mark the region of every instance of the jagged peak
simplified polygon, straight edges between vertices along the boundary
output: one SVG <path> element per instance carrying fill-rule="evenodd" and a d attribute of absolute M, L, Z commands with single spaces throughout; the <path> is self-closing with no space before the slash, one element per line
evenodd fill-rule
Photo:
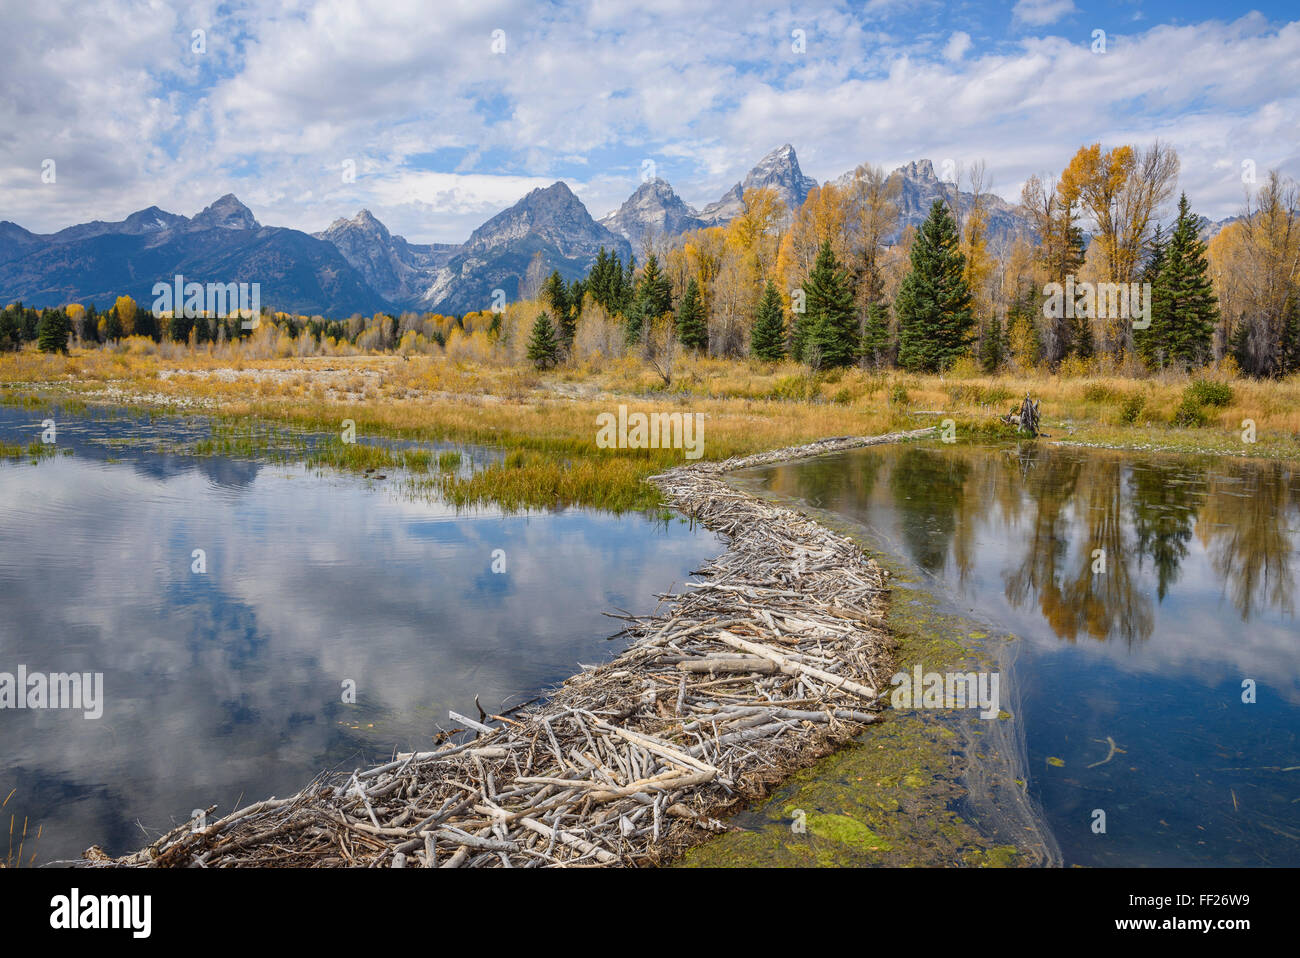
<path fill-rule="evenodd" d="M 195 216 L 191 222 L 195 225 L 234 229 L 259 229 L 260 225 L 249 208 L 232 193 L 226 193 Z"/>
<path fill-rule="evenodd" d="M 529 192 L 520 202 L 522 203 L 532 197 L 539 196 L 555 196 L 567 199 L 578 199 L 566 182 L 562 180 L 558 180 L 547 187 L 538 187 Z"/>
<path fill-rule="evenodd" d="M 911 161 L 899 167 L 898 171 L 910 179 L 938 180 L 932 161 L 928 159 L 920 159 Z"/>

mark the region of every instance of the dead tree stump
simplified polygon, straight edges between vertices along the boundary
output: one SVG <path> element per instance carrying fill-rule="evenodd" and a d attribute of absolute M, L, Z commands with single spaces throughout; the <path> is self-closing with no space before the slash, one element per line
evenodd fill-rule
<path fill-rule="evenodd" d="M 1019 409 L 1012 409 L 1006 416 L 1001 417 L 1004 422 L 1017 426 L 1017 431 L 1027 433 L 1034 438 L 1041 435 L 1039 427 L 1040 420 L 1039 403 L 1031 399 L 1028 391 Z"/>

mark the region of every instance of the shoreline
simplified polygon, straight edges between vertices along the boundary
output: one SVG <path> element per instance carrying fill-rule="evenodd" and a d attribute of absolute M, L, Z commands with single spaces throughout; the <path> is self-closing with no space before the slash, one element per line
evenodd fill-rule
<path fill-rule="evenodd" d="M 717 818 L 767 794 L 773 786 L 844 744 L 880 718 L 877 691 L 888 679 L 887 574 L 852 541 L 813 520 L 732 487 L 721 476 L 733 470 L 929 435 L 928 428 L 876 436 L 841 436 L 738 458 L 685 465 L 651 477 L 671 507 L 727 539 L 727 549 L 700 571 L 705 580 L 688 584 L 665 613 L 627 620 L 633 643 L 614 659 L 568 679 L 540 704 L 513 715 L 460 721 L 476 738 L 345 774 L 322 774 L 293 796 L 254 803 L 200 829 L 187 822 L 138 851 L 113 859 L 92 845 L 79 866 L 321 866 L 412 867 L 599 865 L 658 865 L 729 828 Z"/>

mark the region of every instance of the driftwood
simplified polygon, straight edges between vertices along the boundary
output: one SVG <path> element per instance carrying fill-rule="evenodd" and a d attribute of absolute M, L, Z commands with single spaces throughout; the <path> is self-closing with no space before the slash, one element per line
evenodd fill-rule
<path fill-rule="evenodd" d="M 1002 421 L 1008 424 L 1017 426 L 1017 431 L 1024 432 L 1034 437 L 1047 435 L 1040 432 L 1039 402 L 1032 400 L 1028 391 L 1019 409 L 1013 409 L 1005 416 L 1001 417 Z"/>
<path fill-rule="evenodd" d="M 545 701 L 504 716 L 451 717 L 460 727 L 441 749 L 398 755 L 386 763 L 346 775 L 323 775 L 294 796 L 254 803 L 200 829 L 184 823 L 137 852 L 114 860 L 90 849 L 85 866 L 198 866 L 529 867 L 567 865 L 647 865 L 659 863 L 729 827 L 719 819 L 878 720 L 877 692 L 891 666 L 882 621 L 886 599 L 886 574 L 851 541 L 798 514 L 735 489 L 721 477 L 727 470 L 926 434 L 929 429 L 895 436 L 835 439 L 741 459 L 685 466 L 653 478 L 673 506 L 729 540 L 729 549 L 697 573 L 702 579 L 674 596 L 666 613 L 642 617 L 621 615 L 631 644 L 619 657 L 568 680 Z"/>

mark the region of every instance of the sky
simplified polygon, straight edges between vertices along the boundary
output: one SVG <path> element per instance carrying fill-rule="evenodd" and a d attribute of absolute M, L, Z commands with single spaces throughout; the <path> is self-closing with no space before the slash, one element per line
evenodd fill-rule
<path fill-rule="evenodd" d="M 759 0 L 654 0 L 647 2 L 244 0 L 174 4 L 151 0 L 0 0 L 0 218 L 43 233 L 93 219 L 116 220 L 152 204 L 187 216 L 232 191 L 266 224 L 317 231 L 364 208 L 411 242 L 461 242 L 481 223 L 534 188 L 564 179 L 598 219 L 624 201 L 648 171 L 663 178 L 697 209 L 718 198 L 767 152 L 787 142 L 795 147 L 804 173 L 824 182 L 867 162 L 891 168 L 928 157 L 941 172 L 984 162 L 993 192 L 1014 201 L 1028 175 L 1057 175 L 1080 145 L 1170 141 L 1181 156 L 1180 182 L 1196 212 L 1217 219 L 1240 212 L 1251 169 L 1259 181 L 1272 167 L 1300 180 L 1300 12 L 1293 2 L 1209 3 L 1198 0 L 1029 0 L 944 4 L 913 0 L 802 4 Z"/>

